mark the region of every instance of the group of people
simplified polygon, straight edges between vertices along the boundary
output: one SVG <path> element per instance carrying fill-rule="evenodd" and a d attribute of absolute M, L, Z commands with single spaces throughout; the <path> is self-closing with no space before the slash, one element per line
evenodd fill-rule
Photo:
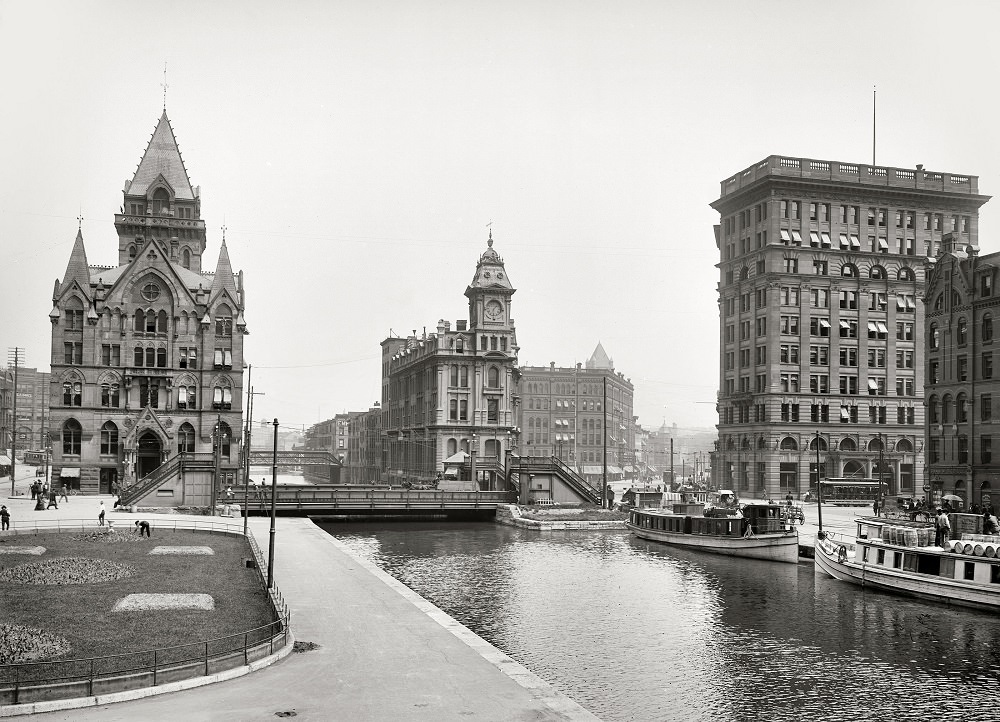
<path fill-rule="evenodd" d="M 68 501 L 67 491 L 65 484 L 61 485 L 59 493 L 57 493 L 54 486 L 50 488 L 48 483 L 39 480 L 35 480 L 30 486 L 32 497 L 36 502 L 35 510 L 40 511 L 54 508 L 58 509 L 58 501 Z"/>

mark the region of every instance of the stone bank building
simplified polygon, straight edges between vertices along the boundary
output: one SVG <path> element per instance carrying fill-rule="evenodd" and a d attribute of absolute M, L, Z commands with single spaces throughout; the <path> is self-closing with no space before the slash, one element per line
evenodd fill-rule
<path fill-rule="evenodd" d="M 164 110 L 132 179 L 125 182 L 122 207 L 113 219 L 117 237 L 117 261 L 112 265 L 90 264 L 82 231 L 78 231 L 65 272 L 53 288 L 49 432 L 53 451 L 53 477 L 86 493 L 107 493 L 157 474 L 156 483 L 147 496 L 160 506 L 208 503 L 216 464 L 223 479 L 232 478 L 238 465 L 242 421 L 244 306 L 243 274 L 233 272 L 224 235 L 214 271 L 205 270 L 207 239 L 200 188 L 190 182 L 172 127 Z"/>

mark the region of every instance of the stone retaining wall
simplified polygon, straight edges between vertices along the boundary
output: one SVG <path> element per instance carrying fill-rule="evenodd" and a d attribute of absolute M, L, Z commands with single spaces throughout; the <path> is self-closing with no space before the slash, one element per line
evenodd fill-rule
<path fill-rule="evenodd" d="M 541 521 L 522 517 L 518 505 L 501 505 L 497 507 L 495 519 L 496 523 L 509 526 L 538 530 L 619 530 L 625 528 L 625 522 L 620 520 L 610 521 L 573 521 L 549 520 Z"/>

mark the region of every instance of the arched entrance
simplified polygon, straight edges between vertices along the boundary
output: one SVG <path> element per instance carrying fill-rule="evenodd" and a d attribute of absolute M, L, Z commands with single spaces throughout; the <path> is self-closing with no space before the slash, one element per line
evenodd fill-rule
<path fill-rule="evenodd" d="M 153 471 L 161 464 L 162 456 L 162 446 L 160 440 L 156 434 L 151 431 L 147 431 L 139 436 L 136 461 L 136 478 L 140 479 Z"/>

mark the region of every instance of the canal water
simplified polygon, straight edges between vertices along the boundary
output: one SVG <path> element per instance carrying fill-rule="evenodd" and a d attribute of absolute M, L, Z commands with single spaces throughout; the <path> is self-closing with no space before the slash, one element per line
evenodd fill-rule
<path fill-rule="evenodd" d="M 485 523 L 320 524 L 359 555 L 369 559 L 605 721 L 809 719 L 814 720 L 997 720 L 1000 671 L 1000 624 L 996 615 L 870 592 L 824 577 L 815 577 L 812 566 L 729 559 L 634 539 L 626 531 L 542 533 Z"/>

